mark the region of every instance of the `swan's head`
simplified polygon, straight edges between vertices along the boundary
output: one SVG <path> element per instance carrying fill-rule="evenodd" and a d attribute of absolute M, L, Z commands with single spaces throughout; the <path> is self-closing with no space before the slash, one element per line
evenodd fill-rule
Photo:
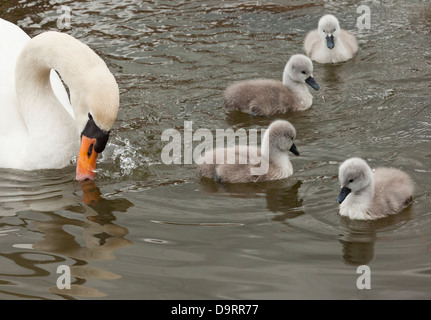
<path fill-rule="evenodd" d="M 272 122 L 268 128 L 269 149 L 276 150 L 281 152 L 285 152 L 289 151 L 299 157 L 299 152 L 296 146 L 293 141 L 296 137 L 296 131 L 292 124 L 285 120 L 277 120 Z"/>
<path fill-rule="evenodd" d="M 309 84 L 313 89 L 318 90 L 319 88 L 313 77 L 313 64 L 310 58 L 304 55 L 300 54 L 295 54 L 290 58 L 285 67 L 283 77 L 283 83 L 287 83 L 289 78 L 295 82 L 304 83 Z"/>
<path fill-rule="evenodd" d="M 341 189 L 340 193 L 338 197 L 338 202 L 342 203 L 345 199 L 351 192 L 356 193 L 360 192 L 374 183 L 373 173 L 371 169 L 368 165 L 363 159 L 359 158 L 350 158 L 345 161 L 340 165 L 339 170 L 339 180 L 341 185 Z"/>
<path fill-rule="evenodd" d="M 109 138 L 110 131 L 116 119 L 119 107 L 119 89 L 114 77 L 107 69 L 108 68 L 99 70 L 89 70 L 89 74 L 86 80 L 86 89 L 81 96 L 81 115 L 77 116 L 78 126 L 83 127 L 81 134 L 81 144 L 76 172 L 76 180 L 80 181 L 89 179 L 93 180 L 95 175 L 96 163 L 97 157 L 105 148 Z"/>
<path fill-rule="evenodd" d="M 326 44 L 329 49 L 333 49 L 335 45 L 335 40 L 338 36 L 340 32 L 340 28 L 339 23 L 336 17 L 332 15 L 328 14 L 321 17 L 318 23 L 318 32 L 321 37 L 326 41 Z"/>

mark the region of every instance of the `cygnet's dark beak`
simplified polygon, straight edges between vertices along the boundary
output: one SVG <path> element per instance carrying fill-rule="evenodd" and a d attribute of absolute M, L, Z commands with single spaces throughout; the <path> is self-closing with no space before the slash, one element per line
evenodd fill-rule
<path fill-rule="evenodd" d="M 338 203 L 340 204 L 344 201 L 347 196 L 351 191 L 352 190 L 347 187 L 343 187 L 341 190 L 339 195 L 337 199 Z"/>
<path fill-rule="evenodd" d="M 298 152 L 297 148 L 295 144 L 292 144 L 291 148 L 288 150 L 291 152 L 295 155 L 298 156 L 300 155 L 299 150 Z"/>
<path fill-rule="evenodd" d="M 317 83 L 316 83 L 314 78 L 310 76 L 306 79 L 305 78 L 305 82 L 313 88 L 313 89 L 318 90 L 319 90 L 319 87 Z"/>
<path fill-rule="evenodd" d="M 327 46 L 329 49 L 333 49 L 334 47 L 334 38 L 332 34 L 331 36 L 327 36 L 327 38 L 326 36 Z"/>

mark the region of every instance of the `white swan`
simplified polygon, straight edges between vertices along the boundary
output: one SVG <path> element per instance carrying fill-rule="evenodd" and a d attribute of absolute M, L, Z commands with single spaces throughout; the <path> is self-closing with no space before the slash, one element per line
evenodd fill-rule
<path fill-rule="evenodd" d="M 345 30 L 341 29 L 338 20 L 335 16 L 328 14 L 321 17 L 318 23 L 318 28 L 308 33 L 304 42 L 304 49 L 307 55 L 313 60 L 320 63 L 334 63 L 343 62 L 352 59 L 358 50 L 358 46 L 356 38 L 352 34 Z"/>
<path fill-rule="evenodd" d="M 410 203 L 413 195 L 414 187 L 410 177 L 402 171 L 394 168 L 379 168 L 372 170 L 364 160 L 360 158 L 350 158 L 343 162 L 339 168 L 339 178 L 342 188 L 338 197 L 338 201 L 340 204 L 340 215 L 359 220 L 370 220 L 379 218 L 398 213 Z"/>
<path fill-rule="evenodd" d="M 204 156 L 197 160 L 198 166 L 198 173 L 201 178 L 206 178 L 213 179 L 218 182 L 235 183 L 243 183 L 269 181 L 285 179 L 293 174 L 293 167 L 289 159 L 287 152 L 289 151 L 298 156 L 299 153 L 293 141 L 296 136 L 296 131 L 290 122 L 283 120 L 276 120 L 270 124 L 262 139 L 262 148 L 257 148 L 253 146 L 241 145 L 229 148 L 219 148 L 206 152 Z M 216 163 L 219 157 L 223 163 Z"/>
<path fill-rule="evenodd" d="M 283 114 L 287 112 L 307 110 L 312 104 L 313 97 L 308 90 L 307 84 L 317 91 L 319 88 L 313 77 L 313 65 L 311 59 L 301 54 L 294 54 L 286 64 L 283 73 L 283 82 L 277 80 L 267 79 L 259 79 L 242 81 L 232 84 L 225 90 L 224 97 L 224 108 L 229 111 L 236 110 L 254 115 L 263 116 L 269 116 L 277 114 Z"/>
<path fill-rule="evenodd" d="M 3 44 L 0 50 L 0 61 L 2 68 L 0 75 L 0 96 L 2 100 L 0 107 L 0 167 L 27 170 L 61 168 L 70 164 L 71 158 L 79 152 L 76 175 L 76 180 L 94 179 L 97 155 L 104 150 L 112 127 L 117 116 L 119 105 L 119 90 L 115 79 L 102 59 L 86 45 L 66 34 L 52 31 L 43 33 L 32 39 L 17 26 L 0 18 L 0 35 Z M 54 70 L 59 73 L 69 89 L 71 103 L 60 79 Z"/>

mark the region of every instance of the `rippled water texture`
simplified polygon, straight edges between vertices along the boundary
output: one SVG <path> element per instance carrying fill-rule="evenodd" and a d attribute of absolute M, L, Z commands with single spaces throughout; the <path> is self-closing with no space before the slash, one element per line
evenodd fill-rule
<path fill-rule="evenodd" d="M 0 17 L 18 24 L 32 37 L 45 30 L 56 30 L 62 4 L 71 8 L 71 28 L 63 30 L 88 44 L 105 60 L 117 79 L 121 93 L 121 108 L 108 145 L 99 164 L 96 182 L 74 182 L 74 167 L 33 172 L 0 169 L 0 299 L 286 299 L 430 299 L 431 263 L 431 110 L 431 5 L 423 1 L 370 1 L 371 29 L 359 30 L 356 25 L 358 1 L 272 1 L 43 1 L 0 1 Z M 252 185 L 222 186 L 198 179 L 194 165 L 168 165 L 162 163 L 160 154 L 166 143 L 160 139 L 164 129 L 174 128 L 183 134 L 185 121 L 193 121 L 193 129 L 258 129 L 267 127 L 271 119 L 226 114 L 222 107 L 222 91 L 233 81 L 260 77 L 280 79 L 285 63 L 292 54 L 302 53 L 302 41 L 324 13 L 336 14 L 342 27 L 352 31 L 359 40 L 360 52 L 352 61 L 334 65 L 314 64 L 314 76 L 321 89 L 313 94 L 315 104 L 308 110 L 286 116 L 297 129 L 296 144 L 302 156 L 293 158 L 294 176 L 284 181 Z M 350 156 L 362 156 L 373 166 L 394 166 L 411 174 L 416 186 L 413 205 L 397 216 L 372 222 L 354 222 L 343 219 L 337 214 L 338 165 Z M 371 269 L 371 290 L 358 290 L 357 266 L 366 264 Z M 57 288 L 59 265 L 70 266 L 73 286 L 68 291 Z"/>

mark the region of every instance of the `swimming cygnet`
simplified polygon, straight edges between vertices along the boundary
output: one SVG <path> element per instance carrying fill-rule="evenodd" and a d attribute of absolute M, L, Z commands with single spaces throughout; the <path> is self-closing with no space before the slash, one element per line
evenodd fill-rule
<path fill-rule="evenodd" d="M 226 89 L 224 95 L 224 108 L 230 111 L 236 110 L 254 115 L 263 116 L 269 116 L 277 114 L 281 114 L 292 111 L 300 111 L 308 109 L 312 104 L 313 98 L 307 88 L 306 84 L 310 85 L 313 89 L 318 90 L 319 88 L 313 77 L 313 65 L 311 60 L 303 54 L 296 54 L 291 57 L 287 63 L 284 69 L 282 82 L 277 80 L 267 79 L 259 79 L 242 81 L 233 84 Z"/>
<path fill-rule="evenodd" d="M 349 32 L 340 28 L 339 23 L 336 17 L 330 14 L 322 16 L 318 23 L 318 29 L 309 32 L 306 37 L 304 43 L 304 48 L 307 55 L 313 60 L 320 63 L 336 63 L 351 60 L 358 50 L 358 44 L 356 38 Z"/>
<path fill-rule="evenodd" d="M 272 122 L 264 134 L 262 140 L 261 148 L 253 146 L 239 145 L 228 148 L 217 148 L 205 153 L 205 155 L 198 160 L 198 172 L 201 177 L 213 179 L 217 182 L 238 183 L 258 182 L 283 179 L 293 175 L 293 168 L 287 153 L 289 151 L 298 156 L 299 153 L 293 141 L 296 136 L 296 130 L 288 121 L 282 120 L 277 120 Z M 222 160 L 217 161 L 217 154 Z"/>
<path fill-rule="evenodd" d="M 411 179 L 407 174 L 400 170 L 393 168 L 379 168 L 372 170 L 364 160 L 359 158 L 350 158 L 341 164 L 339 168 L 339 178 L 342 188 L 337 200 L 340 204 L 339 213 L 352 219 L 368 220 L 380 218 L 397 213 L 410 204 L 412 198 L 414 187 Z"/>

